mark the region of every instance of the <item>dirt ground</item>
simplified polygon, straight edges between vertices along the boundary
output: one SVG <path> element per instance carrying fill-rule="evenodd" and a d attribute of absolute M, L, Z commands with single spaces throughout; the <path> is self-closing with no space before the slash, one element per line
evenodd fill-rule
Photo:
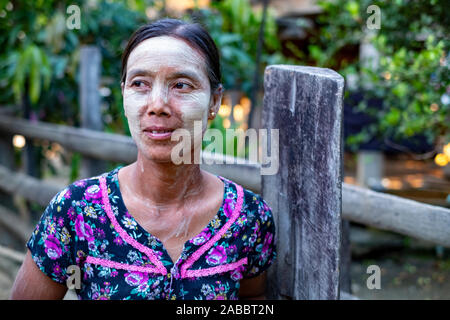
<path fill-rule="evenodd" d="M 413 253 L 399 257 L 395 252 L 381 259 L 360 261 L 356 261 L 352 263 L 352 293 L 360 299 L 375 300 L 389 300 L 393 299 L 408 300 L 446 300 L 450 299 L 450 258 L 440 259 L 418 255 Z M 381 270 L 381 289 L 368 289 L 366 283 L 370 274 L 366 273 L 367 265 L 377 264 Z"/>
<path fill-rule="evenodd" d="M 358 228 L 353 228 L 351 233 L 352 245 L 352 266 L 351 270 L 352 286 L 352 294 L 361 299 L 374 300 L 390 300 L 394 299 L 405 300 L 450 300 L 450 249 L 438 248 L 432 244 L 384 232 Z M 372 273 L 367 273 L 368 265 L 379 265 L 381 272 L 381 289 L 368 289 L 367 282 Z"/>

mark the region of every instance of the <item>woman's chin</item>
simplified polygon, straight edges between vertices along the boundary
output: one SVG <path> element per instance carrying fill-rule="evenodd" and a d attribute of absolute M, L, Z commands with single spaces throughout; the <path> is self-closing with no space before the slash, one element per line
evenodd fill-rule
<path fill-rule="evenodd" d="M 138 153 L 146 159 L 158 162 L 171 162 L 171 152 L 173 148 L 173 142 L 169 141 L 164 141 L 158 142 L 152 141 L 149 139 L 139 139 L 137 142 L 135 138 L 134 140 L 138 149 Z"/>
<path fill-rule="evenodd" d="M 152 149 L 153 150 L 149 150 L 143 154 L 147 159 L 158 163 L 173 163 L 172 159 L 171 158 L 171 152 L 166 150 L 160 150 L 160 151 Z"/>
<path fill-rule="evenodd" d="M 178 159 L 173 159 L 172 156 L 173 158 L 172 150 L 173 146 L 162 146 L 158 147 L 148 147 L 144 149 L 145 150 L 140 149 L 140 152 L 147 160 L 163 164 L 179 164 L 179 163 Z"/>
<path fill-rule="evenodd" d="M 195 153 L 192 149 L 189 156 L 183 156 L 183 154 L 180 154 L 180 146 L 178 146 L 179 142 L 171 141 L 149 141 L 149 139 L 143 139 L 138 141 L 136 144 L 138 148 L 138 153 L 147 160 L 159 163 L 164 163 L 177 165 L 184 164 L 189 164 L 193 161 L 195 161 L 193 154 Z M 190 145 L 185 147 L 189 149 Z M 183 152 L 186 149 L 182 148 Z M 174 150 L 175 147 L 178 150 Z"/>

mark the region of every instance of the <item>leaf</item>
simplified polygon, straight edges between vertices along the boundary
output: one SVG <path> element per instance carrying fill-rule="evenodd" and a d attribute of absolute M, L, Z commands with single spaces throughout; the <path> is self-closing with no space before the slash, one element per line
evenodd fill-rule
<path fill-rule="evenodd" d="M 30 70 L 29 92 L 31 104 L 36 104 L 39 98 L 41 90 L 41 80 L 40 71 L 42 59 L 41 58 L 41 52 L 37 47 L 33 46 L 31 50 L 32 55 Z"/>
<path fill-rule="evenodd" d="M 14 74 L 12 86 L 15 98 L 17 103 L 21 102 L 25 81 L 26 75 L 29 69 L 30 57 L 31 59 L 29 47 L 27 47 L 20 52 L 18 60 Z"/>
<path fill-rule="evenodd" d="M 41 74 L 43 77 L 44 87 L 47 88 L 49 87 L 52 75 L 51 68 L 48 57 L 45 53 L 46 52 L 41 51 L 41 59 L 42 67 Z M 65 64 L 67 64 L 67 57 L 66 57 L 61 58 L 65 61 Z"/>
<path fill-rule="evenodd" d="M 242 41 L 242 39 L 241 35 L 237 34 L 229 33 L 224 33 L 226 34 L 222 34 L 216 39 L 219 44 L 223 46 L 223 45 L 227 45 L 233 43 L 238 43 Z"/>
<path fill-rule="evenodd" d="M 401 98 L 405 96 L 408 91 L 408 87 L 406 83 L 402 82 L 400 82 L 393 88 L 392 93 L 396 95 L 397 97 Z"/>
<path fill-rule="evenodd" d="M 352 17 L 352 18 L 356 20 L 359 16 L 359 4 L 355 1 L 350 1 L 346 4 L 345 8 L 350 14 Z"/>
<path fill-rule="evenodd" d="M 386 116 L 385 118 L 387 122 L 390 126 L 394 126 L 398 124 L 400 121 L 400 117 L 401 115 L 400 110 L 399 110 L 396 108 L 392 108 Z"/>

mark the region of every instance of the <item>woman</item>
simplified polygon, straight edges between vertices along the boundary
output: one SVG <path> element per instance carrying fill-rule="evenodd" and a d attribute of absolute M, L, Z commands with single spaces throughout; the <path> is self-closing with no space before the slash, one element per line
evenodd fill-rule
<path fill-rule="evenodd" d="M 124 107 L 132 136 L 138 148 L 137 162 L 125 167 L 119 167 L 100 176 L 76 181 L 53 197 L 27 244 L 28 252 L 13 287 L 11 299 L 62 299 L 67 290 L 66 281 L 70 277 L 69 266 L 79 267 L 81 271 L 81 286 L 76 291 L 79 299 L 218 299 L 263 298 L 265 289 L 265 271 L 275 259 L 273 214 L 261 197 L 224 178 L 207 173 L 194 163 L 174 164 L 172 151 L 177 142 L 171 139 L 177 130 L 185 129 L 192 134 L 195 122 L 201 121 L 204 133 L 208 119 L 214 119 L 221 104 L 222 90 L 218 51 L 211 37 L 200 25 L 187 23 L 173 19 L 164 19 L 140 28 L 133 34 L 123 55 L 121 83 Z M 188 144 L 192 154 L 199 152 L 200 145 Z"/>

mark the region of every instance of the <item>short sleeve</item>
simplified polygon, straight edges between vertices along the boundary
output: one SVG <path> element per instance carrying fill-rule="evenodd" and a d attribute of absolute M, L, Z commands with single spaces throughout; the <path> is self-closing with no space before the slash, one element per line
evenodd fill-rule
<path fill-rule="evenodd" d="M 59 283 L 65 283 L 67 276 L 67 267 L 73 264 L 72 245 L 74 238 L 71 233 L 70 218 L 73 209 L 71 205 L 71 189 L 68 187 L 56 194 L 47 207 L 41 217 L 26 245 L 30 251 L 33 259 L 41 271 L 53 280 Z"/>
<path fill-rule="evenodd" d="M 271 208 L 267 204 L 262 198 L 258 197 L 258 205 L 257 213 L 250 237 L 250 241 L 254 243 L 252 249 L 248 255 L 248 262 L 247 271 L 244 275 L 244 278 L 252 278 L 261 274 L 265 271 L 272 265 L 276 258 L 275 227 L 274 220 Z"/>

